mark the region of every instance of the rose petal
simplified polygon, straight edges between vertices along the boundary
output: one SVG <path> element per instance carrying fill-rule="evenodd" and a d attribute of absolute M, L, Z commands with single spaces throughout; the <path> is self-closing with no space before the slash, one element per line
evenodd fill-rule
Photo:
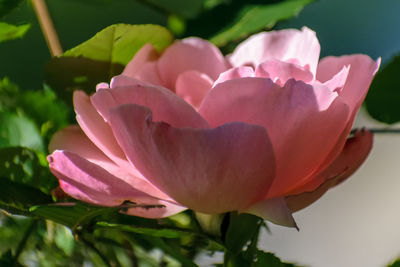
<path fill-rule="evenodd" d="M 123 164 L 127 161 L 124 154 L 116 142 L 112 132 L 109 126 L 97 112 L 96 110 L 90 102 L 89 96 L 88 96 L 82 91 L 75 91 L 73 97 L 74 106 L 76 114 L 76 119 L 79 124 L 81 128 L 92 142 L 112 160 L 118 164 Z"/>
<path fill-rule="evenodd" d="M 284 226 L 298 228 L 294 219 L 291 211 L 288 207 L 284 198 L 275 198 L 271 199 L 268 199 L 260 201 L 256 203 L 243 212 L 252 214 L 260 217 L 273 223 Z"/>
<path fill-rule="evenodd" d="M 134 78 L 137 78 L 138 73 L 141 72 L 143 65 L 149 62 L 155 61 L 157 60 L 159 56 L 157 52 L 150 43 L 148 43 L 138 50 L 138 51 L 134 56 L 132 60 L 127 64 L 122 74 L 123 75 Z"/>
<path fill-rule="evenodd" d="M 342 69 L 329 80 L 325 82 L 324 81 L 324 85 L 331 89 L 331 90 L 339 93 L 340 94 L 342 90 L 346 83 L 350 68 L 350 66 L 344 66 Z"/>
<path fill-rule="evenodd" d="M 320 46 L 315 34 L 315 32 L 305 27 L 303 27 L 301 31 L 292 29 L 259 33 L 252 36 L 237 46 L 237 47 L 229 59 L 233 66 L 251 65 L 255 67 L 268 60 L 276 59 L 282 61 L 290 61 L 294 59 L 300 66 L 304 67 L 308 66 L 310 71 L 315 75 L 319 57 L 320 50 Z"/>
<path fill-rule="evenodd" d="M 179 203 L 194 210 L 205 213 L 221 213 L 245 208 L 262 197 L 268 189 L 274 176 L 274 158 L 271 144 L 265 131 L 262 127 L 249 125 L 241 123 L 233 123 L 212 129 L 174 128 L 164 123 L 155 123 L 151 121 L 151 110 L 135 105 L 124 105 L 116 108 L 110 112 L 110 122 L 117 139 L 130 159 L 147 178 Z"/>
<path fill-rule="evenodd" d="M 345 85 L 340 95 L 349 106 L 351 111 L 359 108 L 364 99 L 373 78 L 380 65 L 380 58 L 376 62 L 366 55 L 349 55 L 351 56 L 333 57 L 327 57 L 322 59 L 318 65 L 317 76 L 317 80 L 324 82 L 329 80 L 346 66 L 350 66 L 350 68 Z"/>
<path fill-rule="evenodd" d="M 127 162 L 122 166 L 117 165 L 112 161 L 90 141 L 78 126 L 70 126 L 56 133 L 52 138 L 49 145 L 49 151 L 52 152 L 56 150 L 64 150 L 78 155 L 92 163 L 93 163 L 101 167 L 113 175 L 123 180 L 139 191 L 145 192 L 151 196 L 167 200 L 172 201 L 167 195 L 149 183 L 135 167 Z"/>
<path fill-rule="evenodd" d="M 203 99 L 210 89 L 211 89 L 213 82 L 208 76 L 197 71 L 187 71 L 178 76 L 176 83 L 176 94 L 179 96 L 192 106 L 197 109 L 200 105 Z"/>
<path fill-rule="evenodd" d="M 186 208 L 178 209 L 176 204 L 169 203 L 155 199 L 146 194 L 135 189 L 129 184 L 107 172 L 99 166 L 86 160 L 78 155 L 64 151 L 56 151 L 48 157 L 50 169 L 54 175 L 60 179 L 60 185 L 64 192 L 73 197 L 80 200 L 91 203 L 104 206 L 117 206 L 126 201 L 147 205 L 165 205 L 165 207 L 146 210 L 142 209 L 133 209 L 129 211 L 129 214 L 152 218 L 168 216 L 175 212 L 179 212 Z"/>
<path fill-rule="evenodd" d="M 213 80 L 217 79 L 219 74 L 227 69 L 227 65 L 224 58 L 218 48 L 203 39 L 193 37 L 185 39 L 176 42 L 165 50 L 158 62 L 159 73 L 162 81 L 166 84 L 167 87 L 171 89 L 175 88 L 175 84 L 176 80 L 180 74 L 186 71 L 193 70 L 206 74 Z"/>
<path fill-rule="evenodd" d="M 310 82 L 313 78 L 313 74 L 308 70 L 296 64 L 284 62 L 277 60 L 269 60 L 257 66 L 256 71 L 256 77 L 270 78 L 275 81 L 279 79 L 279 85 L 283 85 L 291 78 L 305 82 Z"/>
<path fill-rule="evenodd" d="M 314 202 L 322 196 L 326 191 L 342 182 L 352 175 L 361 165 L 367 157 L 372 147 L 373 139 L 373 134 L 367 131 L 357 131 L 352 138 L 348 139 L 344 148 L 341 153 L 330 166 L 308 183 L 298 188 L 292 192 L 293 195 L 286 198 L 289 208 L 293 212 L 303 209 Z"/>
<path fill-rule="evenodd" d="M 283 88 L 275 85 L 271 80 L 262 78 L 243 78 L 218 84 L 205 98 L 199 110 L 200 114 L 214 127 L 230 122 L 237 121 L 263 126 L 267 131 L 271 139 L 275 153 L 277 165 L 277 176 L 268 194 L 268 198 L 283 196 L 294 187 L 308 179 L 311 173 L 317 170 L 333 148 L 347 123 L 349 112 L 347 105 L 333 92 L 323 86 L 317 86 L 313 87 L 300 81 L 289 80 Z"/>
<path fill-rule="evenodd" d="M 216 81 L 214 83 L 213 87 L 214 87 L 219 83 L 226 82 L 224 81 L 230 80 L 247 77 L 255 77 L 255 75 L 254 71 L 252 67 L 245 66 L 242 66 L 238 67 L 232 68 L 220 74 L 220 75 Z"/>
<path fill-rule="evenodd" d="M 93 104 L 106 121 L 109 121 L 109 110 L 117 106 L 125 104 L 135 104 L 147 107 L 152 110 L 156 121 L 164 121 L 176 127 L 208 128 L 208 124 L 190 105 L 166 88 L 155 86 L 149 86 L 137 84 L 123 87 L 115 87 L 108 90 L 106 89 L 97 91 L 91 98 Z M 117 83 L 118 77 L 113 79 Z"/>

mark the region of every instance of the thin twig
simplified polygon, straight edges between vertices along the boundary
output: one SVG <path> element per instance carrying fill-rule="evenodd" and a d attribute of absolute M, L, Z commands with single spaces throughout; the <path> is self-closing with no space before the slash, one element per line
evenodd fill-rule
<path fill-rule="evenodd" d="M 38 19 L 44 36 L 51 55 L 52 57 L 61 55 L 63 52 L 57 33 L 55 29 L 51 18 L 48 11 L 46 4 L 43 0 L 32 0 L 33 6 Z"/>
<path fill-rule="evenodd" d="M 391 134 L 395 133 L 398 134 L 400 133 L 400 129 L 381 128 L 363 128 L 360 130 L 367 130 L 375 134 Z M 351 135 L 352 134 L 361 129 L 354 129 L 351 131 Z"/>

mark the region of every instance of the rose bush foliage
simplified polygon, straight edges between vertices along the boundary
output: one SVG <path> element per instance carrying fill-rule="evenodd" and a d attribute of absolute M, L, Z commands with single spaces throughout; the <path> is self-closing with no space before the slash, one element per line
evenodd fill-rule
<path fill-rule="evenodd" d="M 365 55 L 354 55 L 338 57 L 327 57 L 319 61 L 320 46 L 314 32 L 307 28 L 258 33 L 240 44 L 233 53 L 224 57 L 218 49 L 207 41 L 197 38 L 178 40 L 159 55 L 149 43 L 141 48 L 120 76 L 114 77 L 109 84 L 101 83 L 91 97 L 80 91 L 74 92 L 74 105 L 79 126 L 71 126 L 59 132 L 53 137 L 49 148 L 52 153 L 48 158 L 51 171 L 59 178 L 60 186 L 68 195 L 83 201 L 106 206 L 116 206 L 126 201 L 138 203 L 164 205 L 158 209 L 131 208 L 127 212 L 133 215 L 154 218 L 169 216 L 188 208 L 203 213 L 213 214 L 234 211 L 251 213 L 282 225 L 295 226 L 291 213 L 310 204 L 331 187 L 344 180 L 358 168 L 367 156 L 372 146 L 372 134 L 366 131 L 358 131 L 349 138 L 353 122 L 380 62 Z"/>

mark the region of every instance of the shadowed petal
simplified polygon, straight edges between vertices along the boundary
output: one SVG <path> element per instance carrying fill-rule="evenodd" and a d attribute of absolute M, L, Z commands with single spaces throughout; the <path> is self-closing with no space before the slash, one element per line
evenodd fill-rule
<path fill-rule="evenodd" d="M 197 109 L 200 105 L 203 99 L 210 89 L 211 89 L 213 82 L 208 76 L 197 71 L 187 71 L 178 76 L 176 83 L 176 94 Z"/>
<path fill-rule="evenodd" d="M 110 122 L 115 135 L 128 157 L 143 174 L 154 184 L 169 195 L 179 203 L 199 212 L 208 213 L 221 213 L 245 208 L 265 195 L 274 176 L 275 164 L 271 143 L 264 129 L 259 126 L 248 125 L 243 123 L 232 123 L 213 129 L 174 128 L 164 123 L 156 123 L 151 120 L 151 110 L 135 105 L 124 105 L 116 108 L 110 112 Z"/>
<path fill-rule="evenodd" d="M 78 126 L 70 126 L 56 133 L 52 138 L 49 145 L 49 151 L 53 152 L 56 150 L 64 150 L 76 154 L 92 163 L 102 167 L 104 169 L 116 177 L 126 182 L 139 191 L 145 192 L 151 196 L 167 200 L 171 200 L 168 196 L 149 183 L 135 167 L 127 162 L 122 166 L 117 165 L 112 161 L 90 141 Z"/>
<path fill-rule="evenodd" d="M 321 197 L 326 191 L 342 182 L 352 175 L 361 165 L 367 157 L 372 147 L 373 139 L 373 134 L 367 131 L 357 131 L 353 137 L 348 139 L 342 152 L 328 168 L 318 175 L 308 183 L 291 192 L 294 195 L 286 197 L 289 208 L 294 212 L 304 208 L 311 204 Z"/>
<path fill-rule="evenodd" d="M 98 90 L 91 98 L 93 104 L 106 121 L 109 121 L 109 110 L 120 105 L 127 104 L 135 104 L 147 107 L 152 110 L 155 121 L 164 121 L 176 127 L 208 128 L 208 124 L 189 104 L 166 88 L 155 86 L 137 84 L 121 87 L 115 87 L 111 89 Z M 119 80 L 116 77 L 114 81 Z"/>
<path fill-rule="evenodd" d="M 127 161 L 124 154 L 116 142 L 113 134 L 109 126 L 98 113 L 90 101 L 90 98 L 82 91 L 75 91 L 73 97 L 74 106 L 76 114 L 76 119 L 82 129 L 90 140 L 102 151 L 111 159 L 118 164 L 123 164 Z"/>
<path fill-rule="evenodd" d="M 136 214 L 135 210 L 137 210 L 137 214 L 144 217 L 163 217 L 171 215 L 171 212 L 178 212 L 180 211 L 175 204 L 169 205 L 167 202 L 156 199 L 143 192 L 137 190 L 124 181 L 114 176 L 99 166 L 84 159 L 76 154 L 64 151 L 56 151 L 48 157 L 50 169 L 60 180 L 60 185 L 64 192 L 73 197 L 80 200 L 91 203 L 104 206 L 117 206 L 127 201 L 140 204 L 151 205 L 165 205 L 165 207 L 146 210 L 144 209 L 131 209 L 130 214 Z M 168 210 L 171 206 L 171 211 Z"/>
<path fill-rule="evenodd" d="M 230 80 L 247 77 L 255 77 L 255 75 L 254 71 L 252 67 L 245 66 L 242 66 L 238 67 L 232 68 L 220 74 L 218 78 L 214 83 L 213 87 L 214 87 L 219 83 L 226 82 L 224 81 Z"/>
<path fill-rule="evenodd" d="M 228 68 L 224 58 L 218 48 L 205 40 L 199 38 L 191 37 L 176 42 L 165 50 L 158 62 L 158 67 L 161 80 L 165 83 L 167 87 L 171 89 L 175 88 L 176 80 L 180 74 L 186 71 L 193 70 L 198 71 L 207 75 L 212 79 L 216 80 L 219 74 Z"/>
<path fill-rule="evenodd" d="M 143 66 L 143 65 L 149 62 L 156 61 L 158 58 L 158 54 L 157 52 L 150 43 L 148 43 L 143 46 L 134 56 L 132 60 L 127 64 L 122 74 L 128 76 L 128 77 L 137 78 L 137 74 L 142 71 L 141 70 Z"/>

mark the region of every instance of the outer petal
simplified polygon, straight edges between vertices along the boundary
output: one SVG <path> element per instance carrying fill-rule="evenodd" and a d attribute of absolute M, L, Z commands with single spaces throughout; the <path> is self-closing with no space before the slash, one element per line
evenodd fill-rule
<path fill-rule="evenodd" d="M 112 110 L 110 120 L 115 135 L 129 158 L 150 181 L 178 202 L 196 211 L 207 213 L 221 213 L 245 208 L 265 195 L 274 177 L 275 163 L 271 144 L 265 131 L 262 127 L 249 125 L 241 123 L 232 123 L 213 129 L 174 128 L 164 123 L 155 123 L 151 121 L 151 110 L 135 105 L 124 105 Z"/>
<path fill-rule="evenodd" d="M 75 154 L 101 167 L 111 174 L 129 184 L 136 189 L 158 198 L 172 201 L 167 195 L 149 183 L 133 165 L 131 165 L 127 162 L 122 166 L 118 166 L 112 161 L 90 141 L 78 126 L 70 126 L 56 133 L 52 138 L 49 145 L 49 151 L 53 152 L 56 150 L 64 150 Z"/>
<path fill-rule="evenodd" d="M 148 43 L 143 46 L 135 55 L 132 60 L 128 63 L 124 70 L 122 74 L 128 76 L 128 77 L 137 78 L 137 74 L 140 72 L 144 64 L 155 61 L 158 59 L 158 54 L 157 52 L 150 43 Z"/>
<path fill-rule="evenodd" d="M 323 170 L 332 163 L 332 162 L 339 154 L 342 150 L 352 126 L 357 113 L 367 93 L 370 84 L 380 64 L 380 58 L 375 63 L 372 59 L 365 55 L 350 55 L 352 56 L 332 57 L 328 57 L 323 59 L 318 66 L 317 79 L 322 82 L 329 83 L 329 81 L 325 82 L 326 80 L 335 79 L 336 74 L 345 66 L 351 66 L 343 89 L 339 91 L 339 95 L 350 108 L 350 118 L 348 119 L 346 127 L 339 138 L 329 155 L 321 166 L 319 172 Z"/>
<path fill-rule="evenodd" d="M 277 174 L 267 198 L 283 196 L 299 183 L 303 183 L 309 179 L 311 174 L 317 170 L 332 149 L 343 130 L 348 119 L 349 113 L 348 107 L 338 98 L 337 94 L 322 86 L 318 87 L 313 87 L 300 81 L 289 80 L 283 88 L 274 85 L 269 79 L 257 78 L 243 78 L 219 84 L 208 94 L 199 111 L 212 127 L 235 121 L 239 121 L 263 126 L 267 130 L 274 148 L 277 165 Z"/>
<path fill-rule="evenodd" d="M 106 121 L 109 121 L 109 110 L 117 106 L 125 104 L 135 104 L 148 107 L 152 110 L 156 121 L 164 121 L 176 127 L 208 128 L 208 124 L 190 105 L 166 88 L 161 87 L 136 84 L 136 85 L 121 87 L 115 87 L 111 89 L 98 90 L 91 98 L 93 104 Z"/>
<path fill-rule="evenodd" d="M 256 203 L 244 211 L 242 212 L 253 214 L 262 218 L 269 221 L 279 225 L 298 228 L 293 217 L 291 211 L 288 207 L 284 198 L 274 198 L 272 199 L 268 199 L 260 201 Z"/>
<path fill-rule="evenodd" d="M 343 67 L 350 66 L 350 68 L 345 85 L 340 95 L 349 106 L 351 111 L 358 109 L 363 101 L 373 78 L 380 65 L 380 58 L 376 62 L 366 55 L 349 55 L 351 56 L 333 57 L 326 57 L 321 60 L 318 66 L 317 75 L 317 80 L 324 82 L 329 80 L 336 74 L 341 71 Z"/>
<path fill-rule="evenodd" d="M 292 193 L 298 195 L 293 195 L 286 198 L 289 208 L 294 212 L 304 208 L 314 202 L 323 195 L 326 191 L 344 181 L 356 171 L 366 159 L 372 147 L 373 139 L 372 133 L 365 131 L 357 131 L 353 138 L 348 139 L 344 148 L 340 155 L 336 159 L 328 168 L 318 175 L 311 181 L 307 184 L 297 189 Z"/>
<path fill-rule="evenodd" d="M 92 142 L 111 159 L 118 164 L 123 164 L 127 161 L 124 154 L 116 142 L 112 132 L 108 124 L 106 124 L 101 116 L 97 112 L 90 102 L 89 96 L 88 96 L 82 91 L 75 91 L 73 97 L 74 106 L 76 114 L 76 118 L 81 128 Z"/>
<path fill-rule="evenodd" d="M 191 70 L 195 70 L 208 75 L 211 79 L 216 80 L 221 72 L 224 72 L 228 67 L 226 62 L 219 49 L 210 43 L 202 39 L 192 37 L 176 42 L 165 50 L 158 62 L 159 73 L 162 80 L 169 89 L 174 89 L 176 80 L 181 73 Z"/>
<path fill-rule="evenodd" d="M 304 67 L 308 65 L 312 73 L 315 74 L 318 62 L 320 50 L 320 46 L 315 34 L 313 31 L 305 27 L 303 27 L 301 31 L 292 29 L 266 32 L 260 33 L 252 36 L 238 46 L 230 57 L 230 61 L 233 66 L 249 65 L 249 64 L 255 67 L 268 60 L 274 59 L 282 61 L 289 61 L 295 59 L 298 64 Z"/>
<path fill-rule="evenodd" d="M 143 209 L 134 209 L 129 213 L 133 215 L 135 210 L 137 210 L 137 214 L 144 217 L 163 217 L 171 215 L 171 212 L 180 212 L 176 205 L 155 199 L 146 194 L 135 189 L 129 184 L 114 176 L 97 165 L 86 160 L 75 154 L 64 151 L 56 151 L 48 157 L 50 169 L 60 180 L 60 185 L 64 192 L 73 197 L 80 200 L 91 203 L 104 206 L 117 206 L 126 201 L 142 204 L 153 205 L 165 205 L 165 207 L 147 210 Z"/>
<path fill-rule="evenodd" d="M 186 101 L 186 102 L 190 104 L 195 108 L 199 107 L 203 99 L 210 89 L 211 89 L 213 82 L 208 76 L 197 71 L 187 71 L 178 76 L 176 83 L 176 94 Z"/>

